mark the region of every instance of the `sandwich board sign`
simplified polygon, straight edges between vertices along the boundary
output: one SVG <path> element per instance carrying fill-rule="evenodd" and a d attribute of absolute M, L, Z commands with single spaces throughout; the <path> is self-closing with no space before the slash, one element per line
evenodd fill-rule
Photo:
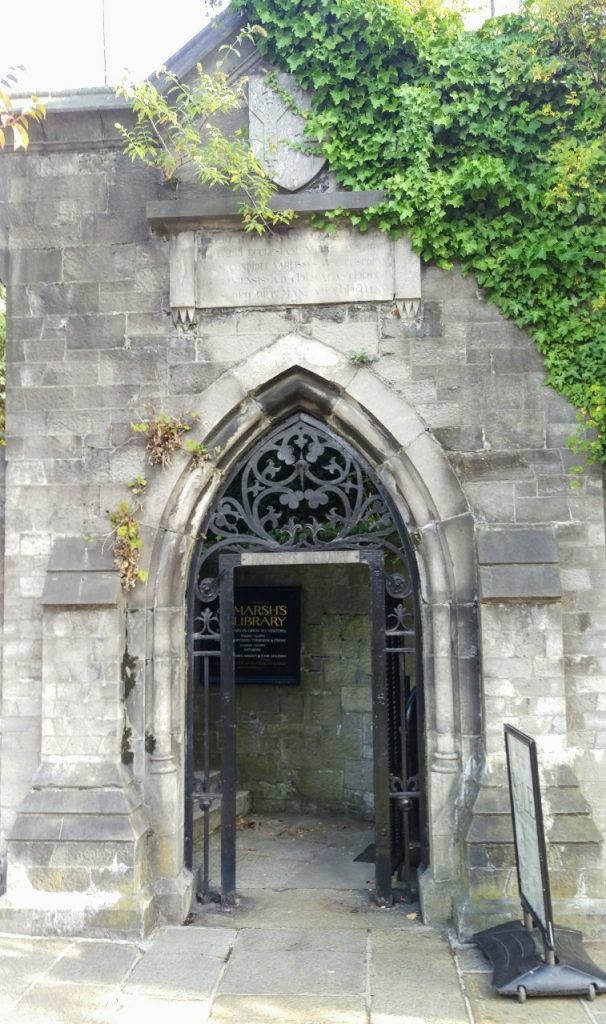
<path fill-rule="evenodd" d="M 505 724 L 505 744 L 517 874 L 523 921 L 510 921 L 475 934 L 473 940 L 493 965 L 493 984 L 500 995 L 517 996 L 519 1002 L 525 1002 L 528 996 L 580 995 L 592 1000 L 597 994 L 606 992 L 606 974 L 591 961 L 583 947 L 581 932 L 572 929 L 555 927 L 551 899 L 536 742 L 510 724 Z"/>
<path fill-rule="evenodd" d="M 554 930 L 541 799 L 536 742 L 512 726 L 505 725 L 505 741 L 519 892 L 525 915 L 529 915 L 540 929 L 545 943 L 549 949 L 554 950 Z"/>

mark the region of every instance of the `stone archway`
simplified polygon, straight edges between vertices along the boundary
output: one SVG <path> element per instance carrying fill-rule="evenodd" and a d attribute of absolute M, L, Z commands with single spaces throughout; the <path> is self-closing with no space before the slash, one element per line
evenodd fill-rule
<path fill-rule="evenodd" d="M 428 823 L 432 865 L 421 880 L 421 900 L 426 921 L 448 920 L 459 880 L 452 850 L 459 807 L 465 805 L 465 788 L 473 783 L 471 766 L 478 755 L 480 706 L 476 668 L 477 637 L 472 518 L 456 477 L 443 452 L 414 410 L 368 369 L 353 367 L 327 345 L 292 334 L 228 371 L 200 397 L 199 413 L 207 432 L 206 445 L 219 447 L 215 466 L 225 473 L 271 426 L 297 410 L 309 412 L 340 436 L 372 467 L 402 518 L 415 546 L 420 579 L 425 677 Z M 183 869 L 184 651 L 176 638 L 184 633 L 186 578 L 195 540 L 202 520 L 218 492 L 219 480 L 210 468 L 188 475 L 175 473 L 152 555 L 148 592 L 153 623 L 150 733 L 154 739 L 145 786 L 155 834 L 155 871 L 160 909 L 170 919 L 183 919 L 191 893 L 191 878 Z"/>

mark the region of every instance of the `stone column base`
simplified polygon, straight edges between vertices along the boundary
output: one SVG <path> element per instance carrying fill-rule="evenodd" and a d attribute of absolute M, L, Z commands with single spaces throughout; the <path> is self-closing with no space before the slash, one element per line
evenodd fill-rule
<path fill-rule="evenodd" d="M 589 805 L 582 793 L 578 780 L 569 766 L 561 765 L 546 769 L 542 803 L 545 816 L 550 888 L 556 926 L 576 928 L 588 936 L 606 935 L 606 901 L 603 897 L 605 881 L 602 854 L 603 837 L 595 825 Z M 475 932 L 522 916 L 518 890 L 510 801 L 504 767 L 500 774 L 487 775 L 480 784 L 464 842 L 467 888 L 460 892 L 455 903 L 455 918 L 460 938 L 468 938 Z"/>
<path fill-rule="evenodd" d="M 160 879 L 155 889 L 158 913 L 161 919 L 170 924 L 182 924 L 190 911 L 194 892 L 194 877 L 191 871 L 184 868 L 182 872 L 178 877 L 170 879 Z"/>
<path fill-rule="evenodd" d="M 469 941 L 475 933 L 511 920 L 522 920 L 522 909 L 519 899 L 481 900 L 470 898 L 462 898 L 455 906 L 455 928 L 461 941 Z M 576 899 L 552 900 L 552 906 L 555 926 L 578 929 L 586 939 L 603 939 L 606 935 L 606 899 Z"/>
<path fill-rule="evenodd" d="M 453 895 L 458 884 L 451 879 L 437 880 L 434 876 L 432 870 L 429 868 L 418 875 L 420 909 L 423 922 L 430 925 L 440 926 L 452 923 L 453 913 Z"/>
<path fill-rule="evenodd" d="M 21 805 L 8 840 L 7 891 L 0 901 L 0 930 L 29 933 L 96 936 L 143 937 L 153 928 L 157 917 L 156 903 L 149 885 L 149 821 L 134 781 L 121 765 L 81 765 L 68 769 L 43 765 L 30 792 Z"/>

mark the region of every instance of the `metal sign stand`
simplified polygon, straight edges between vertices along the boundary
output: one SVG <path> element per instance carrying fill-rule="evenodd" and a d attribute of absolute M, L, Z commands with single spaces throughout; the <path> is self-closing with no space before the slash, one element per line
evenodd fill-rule
<path fill-rule="evenodd" d="M 473 940 L 493 965 L 493 984 L 500 995 L 517 996 L 519 1002 L 525 1002 L 528 996 L 578 995 L 593 1000 L 597 994 L 606 992 L 606 974 L 591 961 L 583 947 L 581 931 L 554 926 L 550 892 L 538 770 L 536 742 L 510 725 L 505 724 L 505 738 L 518 882 L 524 921 L 507 922 L 475 934 Z"/>

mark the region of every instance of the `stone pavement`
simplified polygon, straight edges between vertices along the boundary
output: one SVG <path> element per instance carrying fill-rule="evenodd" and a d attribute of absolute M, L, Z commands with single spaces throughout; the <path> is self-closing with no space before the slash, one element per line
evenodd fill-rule
<path fill-rule="evenodd" d="M 373 866 L 353 859 L 371 837 L 367 826 L 349 821 L 250 817 L 241 823 L 238 845 L 241 902 L 229 912 L 212 903 L 195 906 L 187 927 L 164 927 L 145 942 L 0 936 L 0 1021 L 4 1024 L 129 1024 L 143 1020 L 147 1024 L 210 1024 L 516 1024 L 606 1024 L 606 994 L 591 1003 L 575 998 L 529 1000 L 525 1005 L 493 994 L 490 968 L 475 946 L 459 944 L 454 937 L 421 924 L 415 904 L 400 902 L 387 911 L 374 906 L 369 897 Z M 596 965 L 606 969 L 606 942 L 585 943 Z"/>
<path fill-rule="evenodd" d="M 475 947 L 464 946 L 397 912 L 359 911 L 350 905 L 348 924 L 333 911 L 326 912 L 323 927 L 310 926 L 308 917 L 297 922 L 298 909 L 295 905 L 291 919 L 279 926 L 268 903 L 251 911 L 245 925 L 237 913 L 233 921 L 222 916 L 216 924 L 164 928 L 145 943 L 0 936 L 0 1020 L 5 1024 L 123 1024 L 143 1020 L 148 1024 L 173 1021 L 177 1024 L 463 1024 L 513 1024 L 517 1021 L 545 1024 L 606 1024 L 606 994 L 589 1003 L 575 998 L 529 1000 L 525 1005 L 493 995 L 490 972 Z M 597 964 L 606 964 L 606 943 L 587 945 Z"/>

